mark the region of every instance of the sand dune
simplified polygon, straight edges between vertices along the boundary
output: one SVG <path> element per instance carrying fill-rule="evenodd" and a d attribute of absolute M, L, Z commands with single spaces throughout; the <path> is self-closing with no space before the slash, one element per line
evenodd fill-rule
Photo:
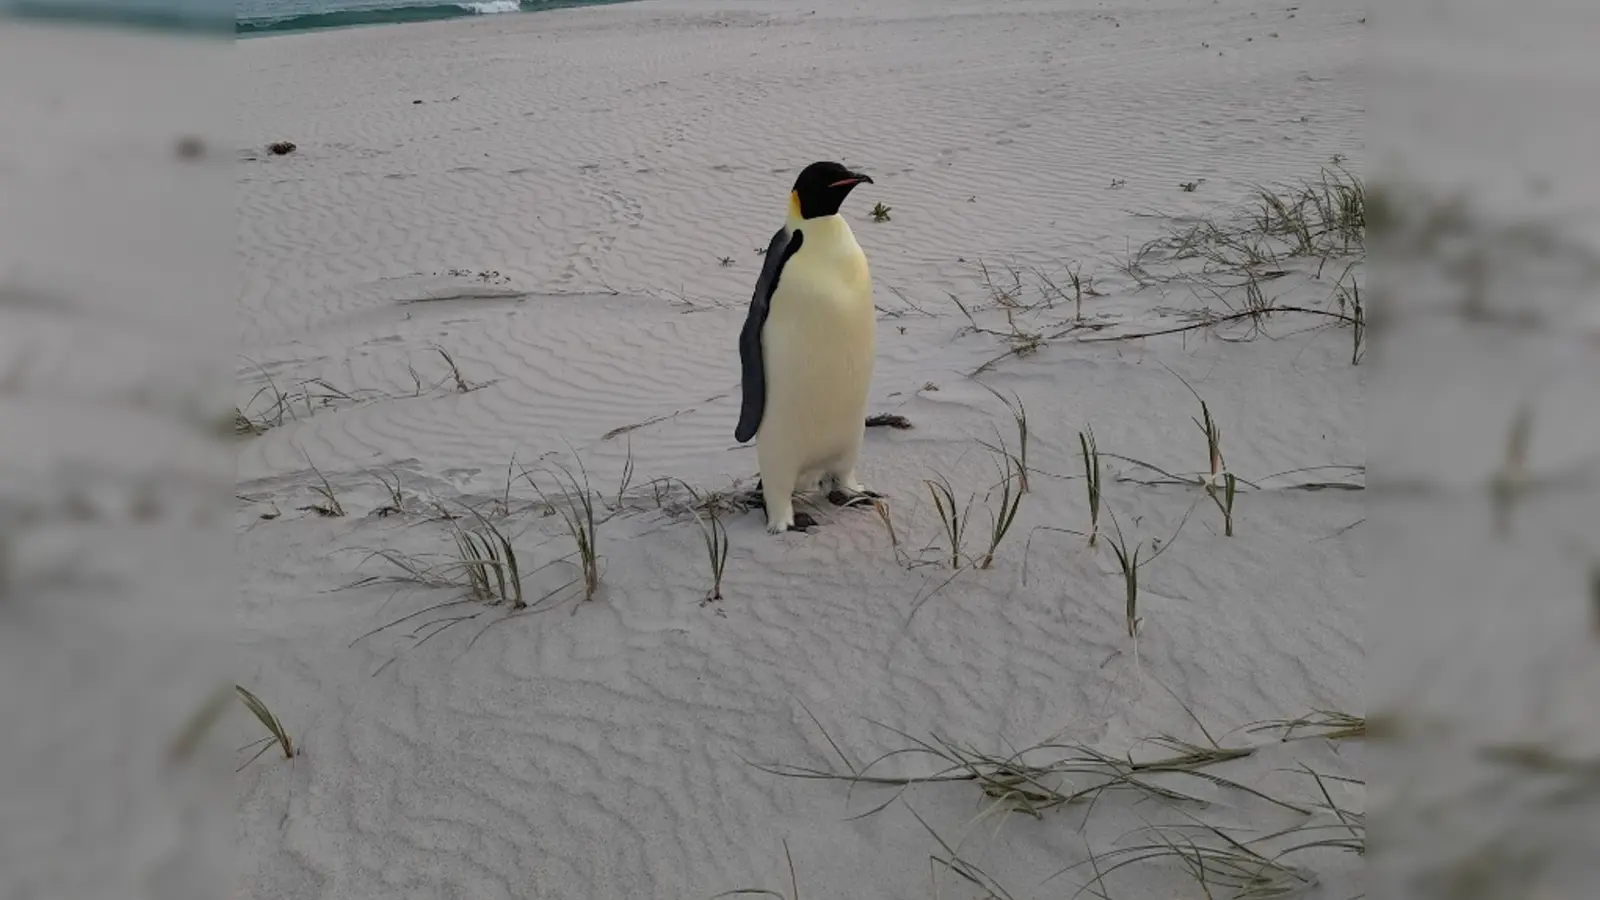
<path fill-rule="evenodd" d="M 887 795 L 763 773 L 749 762 L 829 766 L 833 742 L 863 760 L 933 733 L 998 753 L 1058 735 L 1121 755 L 1159 733 L 1205 742 L 1185 706 L 1214 734 L 1323 707 L 1361 714 L 1363 528 L 1363 415 L 1350 329 L 1311 318 L 1121 342 L 1107 337 L 1192 324 L 1197 310 L 1239 299 L 1140 281 L 1124 269 L 1129 253 L 1171 226 L 1246 199 L 1253 185 L 1315 177 L 1331 158 L 1359 173 L 1363 144 L 1360 5 L 1164 4 L 674 2 L 243 40 L 240 406 L 262 426 L 238 445 L 243 644 L 238 679 L 269 702 L 304 747 L 294 761 L 265 756 L 238 775 L 245 894 L 252 897 L 701 898 L 739 887 L 787 890 L 786 839 L 806 897 L 934 897 L 927 857 L 939 848 L 908 807 L 1019 898 L 1057 896 L 1087 878 L 1082 869 L 1039 883 L 1168 811 L 1131 795 L 962 830 L 984 799 L 972 785 L 921 786 L 875 816 L 846 822 Z M 731 548 L 721 602 L 704 603 L 710 575 L 700 531 L 653 479 L 677 478 L 708 492 L 753 484 L 756 455 L 731 439 L 738 408 L 737 335 L 765 247 L 799 167 L 835 157 L 874 175 L 845 210 L 872 264 L 881 316 L 872 410 L 907 415 L 913 430 L 871 429 L 862 474 L 888 496 L 898 547 L 872 509 L 824 510 L 815 533 L 767 537 L 758 512 L 725 516 Z M 516 616 L 469 602 L 368 632 L 460 596 L 450 589 L 340 588 L 383 569 L 367 552 L 448 553 L 451 532 L 428 504 L 473 504 L 513 537 L 531 601 L 571 580 L 569 539 L 526 481 L 506 479 L 513 457 L 524 467 L 582 462 L 601 500 L 601 594 Z M 980 505 L 998 476 L 981 440 L 1017 442 L 1011 416 L 985 385 L 1026 403 L 1031 489 L 991 568 L 952 575 L 924 480 L 939 473 Z M 1217 769 L 1232 780 L 1303 805 L 1323 800 L 1295 765 L 1358 778 L 1359 744 L 1298 740 Z M 1142 557 L 1139 639 L 1127 636 L 1123 576 L 1107 543 L 1035 528 L 1088 526 L 1077 432 L 1091 426 L 1105 458 L 1105 505 Z M 1156 472 L 1197 473 L 1208 466 L 1188 381 L 1206 399 L 1241 487 L 1232 538 L 1209 497 Z M 1307 819 L 1240 791 L 1170 776 L 1213 802 L 1184 808 L 1220 826 L 1276 831 Z M 1282 303 L 1327 309 L 1351 256 L 1271 276 L 1266 289 Z M 1350 853 L 1314 852 L 1297 861 L 1322 877 L 1312 897 L 1358 893 L 1362 863 Z M 1117 896 L 1169 896 L 1186 881 L 1173 861 L 1125 870 Z M 971 325 L 1063 334 L 969 377 L 1012 345 Z M 317 515 L 315 464 L 347 515 Z M 1066 281 L 1074 267 L 1093 284 L 1077 321 Z M 1343 808 L 1362 809 L 1360 785 L 1328 783 Z M 400 482 L 406 508 L 376 516 L 391 500 L 378 477 Z M 929 762 L 897 757 L 881 774 L 928 772 Z M 970 550 L 982 552 L 988 514 L 975 510 Z M 943 872 L 939 897 L 973 892 Z M 263 152 L 274 139 L 299 145 L 288 157 Z M 1224 744 L 1273 741 L 1236 732 Z"/>

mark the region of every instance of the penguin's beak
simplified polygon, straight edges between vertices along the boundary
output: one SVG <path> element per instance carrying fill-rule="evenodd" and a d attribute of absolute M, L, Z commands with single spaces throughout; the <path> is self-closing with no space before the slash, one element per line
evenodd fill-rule
<path fill-rule="evenodd" d="M 837 188 L 841 187 L 854 186 L 860 183 L 874 183 L 871 177 L 863 173 L 851 173 L 849 177 L 834 182 L 829 185 L 830 188 Z"/>

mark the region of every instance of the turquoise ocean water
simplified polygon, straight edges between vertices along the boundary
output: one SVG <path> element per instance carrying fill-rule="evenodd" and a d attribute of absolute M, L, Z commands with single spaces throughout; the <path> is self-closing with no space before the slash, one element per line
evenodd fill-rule
<path fill-rule="evenodd" d="M 32 18 L 111 22 L 164 30 L 231 32 L 240 37 L 316 29 L 424 21 L 538 11 L 622 2 L 626 0 L 233 0 L 232 4 L 215 0 L 0 0 L 0 13 Z"/>
<path fill-rule="evenodd" d="M 436 0 L 236 0 L 236 31 L 241 35 L 355 25 L 424 21 L 482 15 L 493 15 L 620 2 L 620 0 L 460 0 L 456 2 L 440 2 Z"/>

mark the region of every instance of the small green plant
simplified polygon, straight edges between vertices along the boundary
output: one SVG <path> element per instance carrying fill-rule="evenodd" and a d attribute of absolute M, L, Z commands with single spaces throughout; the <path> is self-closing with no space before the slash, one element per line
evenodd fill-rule
<path fill-rule="evenodd" d="M 951 569 L 960 568 L 967 523 L 971 513 L 971 497 L 964 508 L 958 506 L 955 500 L 954 491 L 947 478 L 941 474 L 934 479 L 924 481 L 930 492 L 949 546 Z"/>
<path fill-rule="evenodd" d="M 1156 559 L 1171 546 L 1186 523 L 1194 508 L 1192 504 L 1172 534 L 1164 543 L 1157 539 L 1152 539 L 1153 553 L 1141 561 L 1140 557 L 1143 547 L 1143 541 L 1137 542 L 1130 551 L 1126 539 L 1115 514 L 1111 512 L 1111 519 L 1116 537 L 1110 544 L 1123 575 L 1125 590 L 1125 623 L 1130 637 L 1136 638 L 1142 626 L 1142 618 L 1138 613 L 1138 593 L 1139 589 L 1138 570 Z"/>
<path fill-rule="evenodd" d="M 243 412 L 242 408 L 235 406 L 233 418 L 233 432 L 237 435 L 258 435 L 264 432 L 268 426 L 253 419 Z"/>
<path fill-rule="evenodd" d="M 1359 282 L 1351 278 L 1348 285 L 1342 276 L 1335 291 L 1335 298 L 1341 313 L 1345 313 L 1350 317 L 1352 328 L 1352 348 L 1351 365 L 1358 365 L 1364 356 L 1365 344 L 1366 312 L 1361 298 Z M 1350 273 L 1347 267 L 1346 274 Z"/>
<path fill-rule="evenodd" d="M 712 572 L 712 585 L 705 598 L 707 602 L 719 601 L 723 599 L 721 588 L 730 548 L 730 544 L 726 530 L 721 521 L 719 510 L 724 500 L 715 492 L 703 500 L 693 487 L 680 480 L 691 496 L 693 502 L 690 509 L 700 529 Z M 705 515 L 700 512 L 703 508 Z"/>
<path fill-rule="evenodd" d="M 597 538 L 597 524 L 594 511 L 594 499 L 586 469 L 579 458 L 578 465 L 583 478 L 582 484 L 564 465 L 560 467 L 561 475 L 565 475 L 565 483 L 559 475 L 555 479 L 564 488 L 568 488 L 563 503 L 552 502 L 538 485 L 530 473 L 523 471 L 524 477 L 550 508 L 554 509 L 562 518 L 575 545 L 585 601 L 592 600 L 597 593 L 601 580 Z"/>
<path fill-rule="evenodd" d="M 890 216 L 891 208 L 878 201 L 870 213 L 874 222 L 885 222 L 890 221 Z"/>
<path fill-rule="evenodd" d="M 1209 461 L 1209 477 L 1204 481 L 1208 489 L 1220 483 L 1222 479 L 1224 461 L 1220 447 L 1221 441 L 1220 427 L 1212 417 L 1206 402 L 1201 398 L 1201 418 L 1190 417 L 1206 437 Z"/>
<path fill-rule="evenodd" d="M 375 511 L 376 516 L 383 517 L 402 513 L 404 509 L 404 498 L 401 488 L 399 475 L 391 469 L 390 473 L 394 479 L 392 483 L 380 474 L 375 475 L 385 489 L 389 497 L 389 503 Z"/>
<path fill-rule="evenodd" d="M 631 434 L 628 439 L 626 456 L 622 475 L 616 498 L 615 508 L 620 509 L 623 505 L 625 493 L 630 486 L 635 472 L 634 460 L 631 449 Z"/>
<path fill-rule="evenodd" d="M 1205 489 L 1207 493 L 1223 514 L 1225 526 L 1225 536 L 1234 537 L 1234 526 L 1233 509 L 1236 492 L 1237 478 L 1232 472 L 1224 473 L 1222 477 L 1223 485 L 1220 492 L 1214 483 L 1207 482 Z"/>
<path fill-rule="evenodd" d="M 1259 280 L 1253 270 L 1247 268 L 1244 272 L 1245 301 L 1243 310 L 1258 333 L 1262 331 L 1267 317 L 1274 311 L 1275 299 L 1266 297 Z"/>
<path fill-rule="evenodd" d="M 1116 539 L 1111 545 L 1124 577 L 1126 607 L 1125 612 L 1126 630 L 1131 639 L 1136 637 L 1142 625 L 1142 618 L 1137 615 L 1139 554 L 1142 548 L 1137 544 L 1130 553 L 1123 536 L 1118 528 Z"/>
<path fill-rule="evenodd" d="M 308 464 L 321 483 L 313 486 L 313 490 L 323 498 L 322 502 L 298 508 L 304 511 L 312 511 L 323 517 L 342 517 L 347 514 L 330 483 L 310 459 L 309 455 L 302 451 Z"/>
<path fill-rule="evenodd" d="M 369 550 L 362 562 L 379 557 L 394 569 L 390 573 L 368 576 L 343 586 L 347 589 L 383 583 L 409 584 L 432 589 L 452 588 L 465 592 L 467 600 L 493 605 L 506 604 L 516 611 L 525 608 L 521 571 L 512 541 L 502 530 L 477 510 L 464 506 L 465 516 L 451 512 L 438 502 L 439 518 L 446 522 L 451 534 L 453 552 L 412 556 L 393 550 Z M 468 517 L 476 522 L 470 529 L 461 524 Z"/>
<path fill-rule="evenodd" d="M 484 385 L 471 383 L 466 379 L 451 355 L 440 346 L 434 344 L 434 349 L 443 359 L 450 370 L 449 377 L 453 382 L 456 390 L 460 393 L 468 393 Z"/>
<path fill-rule="evenodd" d="M 1074 293 L 1075 320 L 1082 322 L 1082 301 L 1084 294 L 1084 283 L 1080 273 L 1081 265 L 1075 264 L 1067 271 Z"/>
<path fill-rule="evenodd" d="M 979 384 L 1001 401 L 1012 415 L 1017 432 L 1020 447 L 1016 453 L 1012 453 L 997 432 L 998 445 L 980 441 L 980 445 L 992 452 L 1008 458 L 1010 464 L 1015 469 L 1021 493 L 1027 493 L 1029 489 L 1027 454 L 1030 434 L 1025 406 L 1017 395 L 1013 394 L 1013 400 L 1009 400 L 993 388 L 979 382 Z"/>
<path fill-rule="evenodd" d="M 1025 492 L 1025 478 L 1017 466 L 1016 457 L 1003 451 L 997 455 L 1001 462 L 995 463 L 1001 474 L 999 506 L 997 511 L 991 509 L 991 525 L 988 548 L 978 565 L 979 569 L 986 570 L 990 568 L 999 545 L 1008 533 L 1015 519 Z"/>
<path fill-rule="evenodd" d="M 734 263 L 733 258 L 729 256 L 723 256 L 718 259 L 720 267 L 731 267 Z"/>
<path fill-rule="evenodd" d="M 1083 461 L 1090 514 L 1090 526 L 1088 534 L 1088 546 L 1095 546 L 1098 534 L 1098 521 L 1101 501 L 1102 470 L 1100 457 L 1091 428 L 1079 432 L 1080 448 Z"/>
<path fill-rule="evenodd" d="M 269 732 L 269 736 L 261 741 L 264 746 L 240 767 L 241 771 L 275 743 L 282 751 L 286 759 L 292 759 L 296 754 L 296 749 L 281 721 L 273 714 L 263 701 L 252 692 L 240 685 L 234 685 L 235 694 L 245 706 Z"/>
<path fill-rule="evenodd" d="M 467 591 L 470 598 L 489 605 L 505 603 L 515 610 L 526 608 L 517 556 L 509 538 L 495 525 L 475 510 L 469 510 L 477 521 L 479 530 L 468 530 L 451 521 L 457 555 L 456 566 L 465 578 Z"/>
<path fill-rule="evenodd" d="M 730 548 L 730 544 L 726 530 L 714 508 L 709 514 L 709 528 L 696 512 L 696 521 L 701 527 L 712 571 L 713 583 L 707 594 L 707 601 L 721 601 L 723 597 L 721 587 Z"/>

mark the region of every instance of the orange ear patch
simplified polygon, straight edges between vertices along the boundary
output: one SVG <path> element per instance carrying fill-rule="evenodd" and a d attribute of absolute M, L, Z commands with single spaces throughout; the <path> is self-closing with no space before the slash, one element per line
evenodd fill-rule
<path fill-rule="evenodd" d="M 797 192 L 791 191 L 789 198 L 789 215 L 794 218 L 799 218 L 801 215 L 801 205 Z"/>

